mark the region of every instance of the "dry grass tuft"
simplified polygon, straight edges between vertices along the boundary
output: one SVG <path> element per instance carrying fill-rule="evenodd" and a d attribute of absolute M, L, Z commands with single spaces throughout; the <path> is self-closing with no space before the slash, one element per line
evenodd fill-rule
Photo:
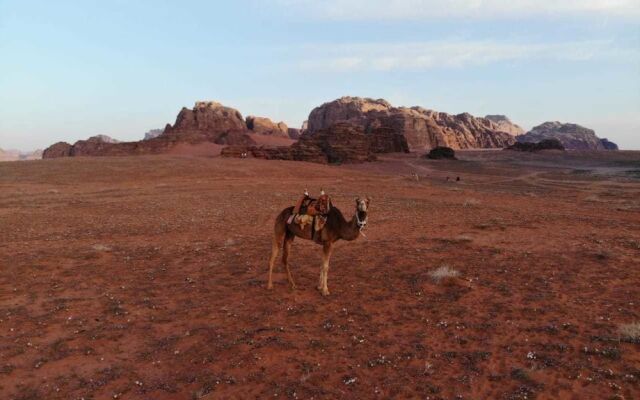
<path fill-rule="evenodd" d="M 477 206 L 481 204 L 481 201 L 477 199 L 473 198 L 469 198 L 464 201 L 463 206 L 464 207 Z"/>
<path fill-rule="evenodd" d="M 457 278 L 460 274 L 458 271 L 453 269 L 446 265 L 444 265 L 434 270 L 429 272 L 429 276 L 433 279 L 434 282 L 438 283 L 444 279 L 451 278 Z"/>
<path fill-rule="evenodd" d="M 635 340 L 640 340 L 640 322 L 634 322 L 636 323 L 623 324 L 619 326 L 619 332 L 623 338 Z"/>
<path fill-rule="evenodd" d="M 594 202 L 594 203 L 598 202 L 602 202 L 604 200 L 602 200 L 596 195 L 590 195 L 586 197 L 585 196 L 584 201 L 589 202 Z"/>

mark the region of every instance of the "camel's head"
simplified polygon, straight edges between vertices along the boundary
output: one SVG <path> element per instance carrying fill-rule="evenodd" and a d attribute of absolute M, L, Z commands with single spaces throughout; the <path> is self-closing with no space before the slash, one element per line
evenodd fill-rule
<path fill-rule="evenodd" d="M 371 198 L 367 197 L 363 199 L 359 197 L 356 200 L 356 218 L 358 226 L 362 230 L 366 226 L 367 222 L 368 215 L 370 203 L 370 199 Z"/>
<path fill-rule="evenodd" d="M 359 197 L 357 198 L 356 199 L 356 205 L 357 211 L 366 213 L 368 211 L 370 202 L 370 198 L 368 197 L 367 197 L 363 199 Z"/>

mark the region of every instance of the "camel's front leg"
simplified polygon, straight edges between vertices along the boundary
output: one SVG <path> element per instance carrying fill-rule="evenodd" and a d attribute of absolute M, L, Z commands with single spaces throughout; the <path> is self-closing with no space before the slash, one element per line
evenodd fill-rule
<path fill-rule="evenodd" d="M 291 273 L 289 264 L 288 259 L 290 251 L 294 236 L 290 236 L 285 238 L 283 248 L 283 256 L 282 261 L 286 269 L 288 280 L 290 284 L 292 289 L 296 289 L 296 286 Z"/>
<path fill-rule="evenodd" d="M 332 251 L 332 242 L 328 242 L 323 245 L 323 262 L 320 274 L 319 290 L 321 291 L 324 296 L 330 295 L 328 288 L 327 283 L 329 264 Z"/>

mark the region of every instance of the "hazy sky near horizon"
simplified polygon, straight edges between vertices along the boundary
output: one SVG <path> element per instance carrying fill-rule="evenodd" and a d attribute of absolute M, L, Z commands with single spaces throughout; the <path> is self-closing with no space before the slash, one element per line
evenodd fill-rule
<path fill-rule="evenodd" d="M 217 100 L 247 115 L 261 115 L 299 128 L 313 107 L 345 95 L 385 98 L 395 105 L 419 106 L 451 113 L 469 112 L 475 115 L 504 114 L 526 129 L 548 120 L 579 123 L 627 149 L 640 149 L 640 0 L 329 0 L 323 1 L 299 0 L 193 1 L 188 2 L 143 0 L 59 1 L 0 0 L 0 148 L 27 150 L 46 147 L 57 141 L 71 142 L 101 133 L 122 140 L 140 140 L 146 131 L 172 123 L 182 106 L 192 107 L 196 100 Z"/>

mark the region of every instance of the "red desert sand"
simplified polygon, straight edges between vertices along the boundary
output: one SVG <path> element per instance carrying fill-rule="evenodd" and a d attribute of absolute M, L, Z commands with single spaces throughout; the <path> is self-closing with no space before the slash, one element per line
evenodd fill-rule
<path fill-rule="evenodd" d="M 237 399 L 251 398 L 328 399 L 409 398 L 436 399 L 640 399 L 640 166 L 638 153 L 516 154 L 498 151 L 458 152 L 461 161 L 429 161 L 410 155 L 381 157 L 379 162 L 339 167 L 297 162 L 176 156 L 73 158 L 0 164 L 0 399 Z M 298 289 L 291 290 L 279 261 L 272 291 L 265 289 L 274 219 L 282 209 L 293 204 L 306 186 L 315 194 L 323 187 L 348 219 L 352 217 L 357 196 L 371 196 L 366 238 L 336 244 L 328 276 L 331 295 L 325 298 L 316 290 L 322 249 L 308 241 L 294 240 L 290 261 Z"/>

